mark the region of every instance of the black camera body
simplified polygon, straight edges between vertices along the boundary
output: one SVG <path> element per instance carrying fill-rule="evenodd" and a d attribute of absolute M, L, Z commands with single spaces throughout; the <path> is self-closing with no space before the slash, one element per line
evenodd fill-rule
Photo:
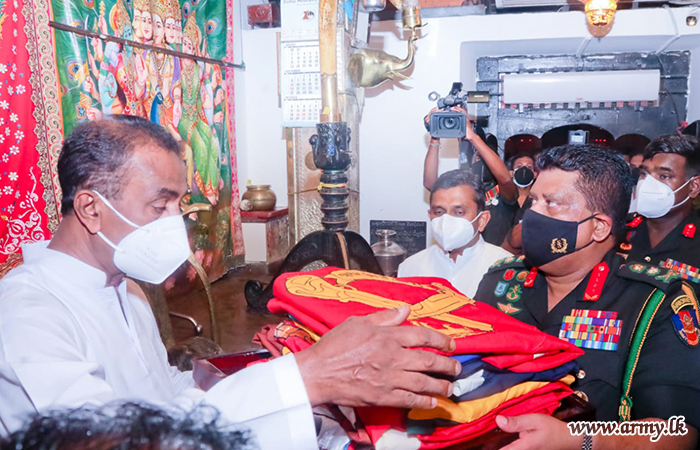
<path fill-rule="evenodd" d="M 463 84 L 460 82 L 455 82 L 447 96 L 441 98 L 437 92 L 430 93 L 428 97 L 432 101 L 437 100 L 437 105 L 440 110 L 434 113 L 430 116 L 430 121 L 426 126 L 432 137 L 437 138 L 462 138 L 466 135 L 467 125 L 467 116 L 462 112 L 452 110 L 453 107 L 462 105 L 468 101 L 468 93 L 463 91 Z"/>

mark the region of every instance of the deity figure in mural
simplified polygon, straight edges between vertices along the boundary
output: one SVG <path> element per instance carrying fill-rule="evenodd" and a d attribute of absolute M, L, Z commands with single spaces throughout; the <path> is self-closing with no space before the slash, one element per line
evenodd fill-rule
<path fill-rule="evenodd" d="M 68 73 L 73 81 L 80 87 L 78 103 L 75 107 L 75 111 L 78 121 L 91 120 L 96 120 L 102 118 L 102 112 L 99 108 L 99 93 L 95 82 L 89 69 L 87 63 L 68 62 Z"/>
<path fill-rule="evenodd" d="M 172 97 L 170 93 L 174 74 L 174 61 L 172 57 L 160 52 L 150 51 L 146 63 L 148 74 L 146 95 L 144 105 L 150 120 L 167 128 L 172 124 L 172 113 L 169 120 L 164 117 L 162 110 L 169 106 L 172 112 Z M 169 6 L 165 0 L 156 0 L 152 3 L 153 9 L 152 16 L 153 32 L 151 45 L 161 48 L 165 48 L 165 21 L 168 15 Z"/>
<path fill-rule="evenodd" d="M 225 86 L 223 80 L 221 67 L 212 64 L 212 68 L 210 85 L 212 89 L 213 107 L 213 122 L 212 124 L 217 135 L 219 142 L 225 142 L 224 138 L 226 122 L 225 123 L 226 112 L 225 108 L 226 104 L 225 100 L 226 96 L 225 91 Z"/>
<path fill-rule="evenodd" d="M 182 14 L 178 0 L 168 0 L 168 15 L 165 21 L 165 40 L 169 47 L 173 50 L 179 51 L 180 49 L 182 28 L 181 24 L 182 18 Z"/>
<path fill-rule="evenodd" d="M 138 8 L 141 12 L 141 39 L 142 43 L 150 43 L 153 37 L 153 24 L 151 10 L 151 4 L 150 0 L 135 0 L 134 5 L 135 10 Z"/>
<path fill-rule="evenodd" d="M 204 113 L 202 102 L 204 93 L 203 84 L 204 71 L 203 66 L 191 59 L 183 58 L 181 62 L 182 66 L 182 102 L 183 110 L 179 125 L 179 131 L 185 142 L 191 148 L 194 161 L 194 182 L 202 193 L 213 206 L 218 202 L 219 185 L 221 181 L 219 161 L 219 142 L 214 136 Z M 193 10 L 189 16 L 185 25 L 183 35 L 183 51 L 189 54 L 196 55 L 201 41 L 201 31 L 196 23 L 196 15 Z"/>
<path fill-rule="evenodd" d="M 150 43 L 152 36 L 152 26 L 151 7 L 150 0 L 133 0 L 133 8 L 134 13 L 132 22 L 133 32 L 136 42 L 145 43 Z M 131 50 L 134 56 L 134 64 L 136 84 L 134 91 L 139 101 L 139 105 L 138 116 L 146 117 L 149 112 L 145 107 L 144 103 L 147 93 L 148 68 L 146 67 L 146 63 L 149 57 L 150 51 L 136 48 Z"/>
<path fill-rule="evenodd" d="M 171 68 L 172 74 L 168 89 L 162 91 L 163 97 L 163 103 L 160 108 L 159 123 L 165 127 L 176 139 L 181 140 L 178 128 L 179 121 L 182 115 L 181 63 L 180 58 L 167 55 L 163 55 L 167 61 L 166 67 Z M 177 40 L 175 23 L 180 21 L 181 16 L 179 4 L 178 0 L 165 0 L 166 11 L 164 19 L 165 47 L 178 51 Z M 156 19 L 154 15 L 154 24 Z"/>
<path fill-rule="evenodd" d="M 144 116 L 141 100 L 145 88 L 147 73 L 144 66 L 140 70 L 136 70 L 136 63 L 143 65 L 143 60 L 136 54 L 133 47 L 110 42 L 105 46 L 105 58 L 108 65 L 107 70 L 113 74 L 118 86 L 118 97 L 123 106 L 122 114 Z M 124 0 L 118 0 L 109 15 L 110 24 L 116 36 L 129 40 L 133 40 L 135 36 L 132 28 L 132 24 Z M 101 32 L 106 34 L 106 26 L 104 32 L 101 25 Z M 140 80 L 137 75 L 141 76 Z"/>
<path fill-rule="evenodd" d="M 119 99 L 119 87 L 116 79 L 113 73 L 109 71 L 109 66 L 106 54 L 116 44 L 108 43 L 106 47 L 101 39 L 91 38 L 87 50 L 88 60 L 88 64 L 93 77 L 97 80 L 99 100 L 102 106 L 102 111 L 104 116 L 109 116 L 113 114 L 121 114 L 124 108 L 123 99 Z M 100 2 L 100 13 L 97 21 L 96 28 L 100 33 L 107 34 L 107 27 L 105 17 L 105 7 L 104 2 Z"/>
<path fill-rule="evenodd" d="M 138 42 L 143 42 L 143 38 L 142 25 L 141 23 L 142 19 L 142 8 L 148 5 L 144 2 L 139 0 L 134 1 L 133 16 L 132 24 L 133 34 L 134 39 Z"/>

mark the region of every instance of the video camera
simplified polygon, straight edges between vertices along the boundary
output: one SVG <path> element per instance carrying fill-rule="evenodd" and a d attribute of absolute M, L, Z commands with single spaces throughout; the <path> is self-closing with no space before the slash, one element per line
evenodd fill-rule
<path fill-rule="evenodd" d="M 467 116 L 462 112 L 452 110 L 453 107 L 462 105 L 468 101 L 468 93 L 463 90 L 463 84 L 460 82 L 454 82 L 448 96 L 442 97 L 435 91 L 431 92 L 428 97 L 430 101 L 437 101 L 437 106 L 441 110 L 431 114 L 429 123 L 425 124 L 432 137 L 437 138 L 462 138 L 466 135 L 467 125 Z"/>

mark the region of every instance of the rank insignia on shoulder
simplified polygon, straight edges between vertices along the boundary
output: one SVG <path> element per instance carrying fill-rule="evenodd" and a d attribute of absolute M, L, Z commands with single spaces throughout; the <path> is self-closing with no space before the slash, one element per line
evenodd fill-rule
<path fill-rule="evenodd" d="M 509 315 L 513 315 L 518 313 L 522 311 L 522 308 L 519 308 L 515 307 L 511 304 L 509 304 L 497 303 L 498 309 L 502 312 Z"/>
<path fill-rule="evenodd" d="M 494 295 L 498 297 L 502 297 L 506 292 L 508 287 L 508 283 L 504 282 L 500 282 L 499 281 L 494 291 Z"/>
<path fill-rule="evenodd" d="M 691 347 L 697 347 L 700 342 L 700 328 L 699 323 L 698 303 L 694 291 L 688 286 L 684 284 L 682 287 L 684 294 L 674 299 L 671 303 L 671 307 L 674 314 L 671 317 L 675 330 L 682 342 Z"/>

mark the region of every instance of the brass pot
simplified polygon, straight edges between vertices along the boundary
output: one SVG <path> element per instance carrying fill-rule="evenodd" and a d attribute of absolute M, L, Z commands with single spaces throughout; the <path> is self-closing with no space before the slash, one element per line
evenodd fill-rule
<path fill-rule="evenodd" d="M 270 188 L 270 185 L 248 185 L 245 192 L 242 197 L 241 208 L 242 210 L 263 211 L 269 211 L 274 209 L 276 204 L 276 196 Z"/>

